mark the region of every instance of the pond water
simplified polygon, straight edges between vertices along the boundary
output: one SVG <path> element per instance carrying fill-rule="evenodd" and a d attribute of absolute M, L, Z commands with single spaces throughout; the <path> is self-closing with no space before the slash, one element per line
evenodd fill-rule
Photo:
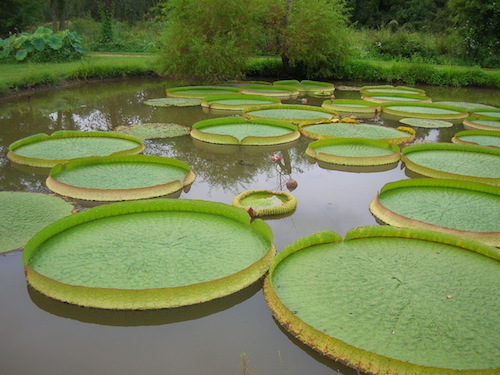
<path fill-rule="evenodd" d="M 274 319 L 264 300 L 260 281 L 239 293 L 210 303 L 178 309 L 140 312 L 112 312 L 77 307 L 52 300 L 27 287 L 22 268 L 21 251 L 0 255 L 0 373 L 12 375 L 36 374 L 41 375 L 136 374 L 214 375 L 229 374 L 285 374 L 290 375 L 357 374 L 357 372 L 310 350 L 285 332 Z M 335 169 L 309 162 L 305 154 L 308 141 L 301 139 L 292 145 L 263 149 L 232 147 L 216 147 L 192 140 L 189 135 L 177 138 L 145 141 L 147 154 L 171 157 L 186 162 L 196 174 L 197 178 L 188 192 L 182 192 L 181 198 L 216 201 L 230 204 L 236 194 L 251 189 L 286 190 L 286 182 L 291 176 L 299 184 L 292 193 L 298 200 L 297 210 L 290 216 L 265 220 L 273 230 L 275 245 L 278 251 L 293 241 L 320 230 L 332 230 L 343 236 L 352 227 L 378 224 L 367 207 L 383 184 L 412 177 L 401 164 L 392 169 L 360 170 Z M 175 83 L 149 79 L 129 79 L 42 92 L 0 102 L 0 191 L 49 192 L 45 186 L 46 172 L 12 165 L 6 156 L 10 143 L 36 133 L 51 133 L 57 130 L 109 131 L 120 125 L 148 123 L 174 123 L 190 125 L 199 120 L 224 116 L 229 113 L 208 112 L 200 107 L 170 108 L 153 107 L 142 104 L 143 100 L 164 97 L 166 87 L 174 87 Z M 418 85 L 435 101 L 464 101 L 500 106 L 498 90 L 424 87 Z M 450 142 L 452 135 L 464 129 L 460 122 L 451 128 L 435 129 L 417 128 L 417 142 Z M 376 125 L 399 126 L 398 122 L 383 115 L 364 121 Z M 359 99 L 359 92 L 336 90 L 336 98 Z M 324 99 L 310 98 L 308 104 L 320 105 Z M 336 86 L 363 84 L 335 82 Z M 278 163 L 269 158 L 275 154 L 281 158 Z"/>

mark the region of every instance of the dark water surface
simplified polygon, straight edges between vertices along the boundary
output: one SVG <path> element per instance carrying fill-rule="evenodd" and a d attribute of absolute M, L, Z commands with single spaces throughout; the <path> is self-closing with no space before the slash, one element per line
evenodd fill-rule
<path fill-rule="evenodd" d="M 0 374 L 13 375 L 163 374 L 184 375 L 279 374 L 288 375 L 357 374 L 355 371 L 315 353 L 292 338 L 275 322 L 264 300 L 260 282 L 232 296 L 201 305 L 171 310 L 136 312 L 114 312 L 82 308 L 54 301 L 27 287 L 22 268 L 21 251 L 0 255 Z M 198 176 L 189 191 L 181 193 L 181 198 L 216 201 L 230 204 L 236 194 L 249 189 L 286 190 L 285 184 L 290 176 L 299 183 L 293 194 L 298 200 L 297 210 L 288 217 L 265 219 L 273 231 L 275 245 L 278 251 L 295 240 L 320 230 L 332 230 L 343 236 L 352 227 L 378 224 L 367 208 L 384 183 L 409 178 L 402 164 L 387 170 L 340 170 L 309 162 L 305 154 L 307 143 L 303 138 L 293 145 L 264 149 L 232 147 L 217 147 L 193 141 L 189 136 L 146 142 L 145 153 L 170 157 L 185 161 Z M 84 85 L 80 87 L 55 90 L 0 102 L 0 191 L 48 192 L 45 186 L 46 172 L 12 165 L 6 157 L 9 144 L 19 139 L 38 133 L 51 133 L 57 130 L 91 130 L 107 131 L 121 125 L 164 122 L 190 125 L 199 120 L 224 116 L 229 113 L 208 113 L 200 107 L 176 108 L 153 107 L 142 104 L 144 100 L 165 96 L 165 89 L 174 83 L 148 79 L 139 79 Z M 465 101 L 500 106 L 498 90 L 423 87 L 434 101 Z M 460 122 L 449 128 L 440 130 L 417 128 L 417 141 L 450 142 L 452 135 L 464 129 Z M 396 127 L 399 123 L 382 115 L 364 122 Z M 360 98 L 359 92 L 336 90 L 337 98 Z M 309 104 L 320 105 L 323 99 L 309 98 Z M 269 158 L 275 154 L 281 157 L 280 163 L 272 162 Z"/>

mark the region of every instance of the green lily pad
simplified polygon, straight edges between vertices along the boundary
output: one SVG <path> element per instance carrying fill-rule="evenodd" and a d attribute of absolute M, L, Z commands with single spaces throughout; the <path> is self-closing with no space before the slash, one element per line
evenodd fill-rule
<path fill-rule="evenodd" d="M 394 128 L 367 124 L 347 123 L 338 123 L 303 125 L 298 129 L 304 136 L 315 139 L 340 138 L 363 138 L 384 140 L 390 143 L 400 144 L 412 141 L 415 137 L 415 132 L 412 128 L 402 127 Z"/>
<path fill-rule="evenodd" d="M 430 102 L 432 101 L 430 97 L 424 95 L 418 94 L 394 93 L 378 93 L 366 93 L 360 97 L 364 100 L 373 102 L 377 103 L 394 102 Z"/>
<path fill-rule="evenodd" d="M 266 273 L 275 253 L 270 227 L 259 219 L 251 222 L 251 217 L 244 211 L 231 206 L 215 202 L 175 199 L 154 199 L 115 203 L 91 208 L 53 223 L 35 235 L 26 245 L 23 257 L 27 281 L 35 289 L 52 298 L 74 304 L 97 308 L 134 310 L 168 308 L 194 304 L 229 295 L 255 282 Z"/>
<path fill-rule="evenodd" d="M 402 151 L 402 160 L 408 169 L 425 176 L 437 178 L 454 179 L 465 181 L 480 182 L 500 186 L 500 149 L 484 146 L 439 143 L 435 144 L 423 144 L 407 146 Z"/>
<path fill-rule="evenodd" d="M 463 144 L 470 144 L 496 147 L 500 147 L 500 131 L 469 130 L 456 133 L 452 139 L 452 143 Z"/>
<path fill-rule="evenodd" d="M 141 139 L 128 135 L 106 132 L 62 131 L 57 131 L 51 135 L 39 134 L 24 138 L 11 144 L 7 156 L 10 160 L 19 164 L 27 165 L 37 167 L 51 168 L 58 164 L 73 159 L 92 156 L 123 155 L 131 155 L 140 153 L 145 149 Z"/>
<path fill-rule="evenodd" d="M 178 191 L 191 184 L 196 177 L 187 164 L 177 160 L 164 157 L 148 155 L 135 155 L 133 156 L 116 156 L 76 159 L 52 168 L 46 182 L 47 187 L 56 193 L 78 199 L 100 201 L 113 201 L 152 198 L 171 194 Z"/>
<path fill-rule="evenodd" d="M 232 201 L 233 206 L 246 210 L 252 216 L 280 215 L 292 212 L 297 207 L 297 199 L 291 194 L 283 191 L 275 192 L 268 190 L 250 190 L 238 194 Z"/>
<path fill-rule="evenodd" d="M 328 356 L 367 373 L 374 374 L 494 374 L 500 366 L 500 359 L 497 354 L 500 338 L 495 328 L 500 326 L 500 315 L 491 313 L 498 310 L 498 291 L 500 287 L 499 250 L 477 242 L 436 232 L 386 226 L 354 228 L 347 233 L 344 241 L 335 233 L 326 231 L 307 236 L 284 248 L 277 256 L 264 283 L 264 291 L 267 302 L 277 320 L 292 334 L 307 345 Z"/>
<path fill-rule="evenodd" d="M 361 94 L 371 94 L 375 93 L 388 94 L 410 94 L 425 95 L 425 91 L 421 89 L 414 88 L 402 86 L 380 85 L 378 86 L 364 86 L 360 88 Z"/>
<path fill-rule="evenodd" d="M 281 105 L 270 105 L 259 107 L 250 107 L 243 110 L 243 116 L 250 118 L 263 118 L 283 120 L 294 124 L 317 123 L 329 122 L 337 116 L 336 112 L 330 109 L 306 105 L 293 105 L 283 104 Z"/>
<path fill-rule="evenodd" d="M 40 193 L 16 192 L 5 192 L 0 192 L 0 238 L 2 238 L 0 245 L 0 253 L 21 248 L 35 234 L 49 224 L 63 217 L 71 214 L 74 207 L 69 203 L 58 197 L 48 195 Z"/>
<path fill-rule="evenodd" d="M 410 102 L 404 103 L 391 102 L 387 103 L 382 103 L 382 111 L 387 114 L 404 117 L 409 117 L 433 119 L 459 119 L 467 117 L 468 113 L 465 108 L 445 105 L 441 105 L 433 103 Z"/>
<path fill-rule="evenodd" d="M 174 97 L 169 98 L 160 98 L 150 99 L 143 102 L 144 104 L 152 106 L 169 107 L 173 106 L 176 107 L 183 107 L 196 106 L 200 105 L 201 101 L 200 99 L 192 98 Z"/>
<path fill-rule="evenodd" d="M 284 121 L 261 119 L 255 119 L 251 120 L 238 117 L 226 117 L 199 121 L 192 125 L 191 136 L 196 139 L 206 142 L 218 144 L 266 145 L 280 144 L 294 141 L 301 137 L 297 127 Z"/>
<path fill-rule="evenodd" d="M 500 119 L 492 117 L 473 115 L 475 116 L 470 116 L 466 118 L 463 122 L 465 128 L 484 130 L 500 131 Z"/>
<path fill-rule="evenodd" d="M 294 79 L 289 79 L 291 80 L 284 80 L 274 81 L 272 85 L 285 86 L 291 87 L 299 91 L 299 92 L 303 92 L 307 91 L 304 85 L 299 81 Z"/>
<path fill-rule="evenodd" d="M 201 103 L 202 106 L 208 108 L 212 109 L 229 110 L 236 110 L 240 111 L 248 107 L 253 106 L 253 107 L 280 103 L 280 99 L 275 97 L 273 98 L 260 95 L 236 94 L 232 94 L 230 95 L 213 95 L 205 97 Z"/>
<path fill-rule="evenodd" d="M 297 98 L 299 92 L 296 88 L 287 86 L 275 85 L 248 85 L 241 88 L 241 92 L 244 94 L 255 95 L 261 95 L 271 97 L 277 97 L 283 99 Z"/>
<path fill-rule="evenodd" d="M 395 226 L 434 230 L 480 241 L 492 246 L 500 247 L 500 222 L 497 217 L 500 210 L 500 188 L 489 185 L 455 180 L 423 178 L 392 182 L 385 185 L 370 205 L 370 210 L 375 217 L 388 224 Z"/>
<path fill-rule="evenodd" d="M 483 108 L 491 109 L 495 109 L 496 107 L 488 105 L 476 103 L 469 102 L 449 101 L 440 101 L 438 102 L 433 102 L 436 104 L 440 104 L 449 105 L 466 108 L 468 111 L 475 109 L 485 109 Z"/>
<path fill-rule="evenodd" d="M 190 133 L 190 128 L 186 126 L 181 125 L 172 123 L 147 123 L 143 124 L 135 124 L 129 125 L 119 126 L 114 129 L 115 132 L 132 136 L 142 139 L 169 138 L 177 137 L 187 135 Z"/>
<path fill-rule="evenodd" d="M 362 100 L 336 99 L 334 100 L 326 100 L 322 103 L 322 107 L 342 112 L 359 113 L 376 113 L 381 111 L 381 106 L 376 103 L 371 102 Z"/>
<path fill-rule="evenodd" d="M 209 95 L 214 95 L 218 94 L 220 95 L 235 94 L 240 92 L 240 89 L 235 87 L 211 86 L 188 86 L 184 87 L 179 87 L 167 89 L 167 96 L 173 98 L 187 98 L 202 99 Z"/>
<path fill-rule="evenodd" d="M 500 119 L 500 109 L 498 108 L 478 108 L 474 109 L 471 109 L 470 112 L 472 116 L 476 115 L 477 116 L 484 116 L 493 118 L 498 119 Z"/>
<path fill-rule="evenodd" d="M 400 154 L 398 146 L 384 141 L 362 138 L 333 138 L 315 141 L 309 144 L 306 150 L 307 155 L 317 160 L 329 163 L 343 165 L 368 166 L 390 164 L 400 161 Z"/>
<path fill-rule="evenodd" d="M 453 123 L 446 121 L 433 119 L 411 118 L 404 118 L 398 121 L 401 123 L 407 125 L 424 128 L 441 128 L 452 127 Z"/>

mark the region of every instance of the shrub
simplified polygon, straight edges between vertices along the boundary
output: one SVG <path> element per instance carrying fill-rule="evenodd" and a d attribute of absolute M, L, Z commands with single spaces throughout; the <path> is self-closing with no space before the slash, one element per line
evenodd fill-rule
<path fill-rule="evenodd" d="M 50 29 L 44 27 L 40 27 L 32 34 L 26 32 L 19 34 L 11 34 L 9 38 L 4 39 L 0 41 L 0 59 L 5 59 L 13 55 L 17 61 L 48 62 L 58 62 L 79 59 L 83 56 L 83 49 L 81 45 L 82 39 L 77 33 L 66 30 L 54 34 Z"/>

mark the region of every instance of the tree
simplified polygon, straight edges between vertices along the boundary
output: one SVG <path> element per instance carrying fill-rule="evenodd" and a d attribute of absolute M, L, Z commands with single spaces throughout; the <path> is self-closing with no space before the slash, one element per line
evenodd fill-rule
<path fill-rule="evenodd" d="M 44 7 L 47 0 L 2 0 L 0 3 L 0 39 L 8 37 L 10 33 L 20 33 L 28 30 L 25 29 L 44 21 Z"/>
<path fill-rule="evenodd" d="M 448 6 L 452 15 L 452 20 L 455 24 L 455 27 L 463 38 L 463 45 L 465 48 L 465 53 L 472 62 L 493 67 L 498 66 L 500 41 L 499 43 L 498 32 L 500 29 L 500 2 L 493 0 L 448 0 Z"/>

